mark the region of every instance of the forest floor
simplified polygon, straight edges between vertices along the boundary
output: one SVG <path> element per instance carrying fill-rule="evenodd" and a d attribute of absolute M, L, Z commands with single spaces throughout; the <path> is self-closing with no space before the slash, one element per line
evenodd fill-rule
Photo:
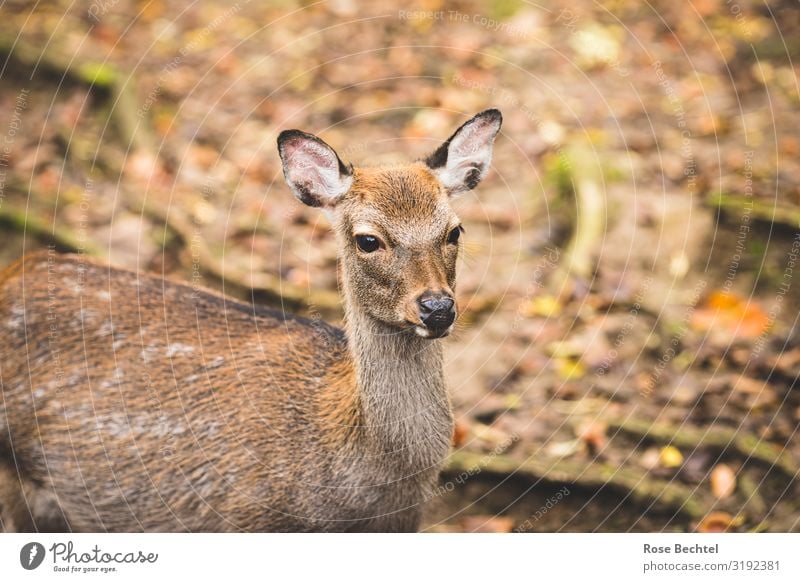
<path fill-rule="evenodd" d="M 429 531 L 800 531 L 800 437 L 800 337 L 797 320 L 800 303 L 800 92 L 796 60 L 800 55 L 800 11 L 793 2 L 695 0 L 689 4 L 555 1 L 544 7 L 518 0 L 489 3 L 427 0 L 407 9 L 390 2 L 238 3 L 100 0 L 79 9 L 65 2 L 6 2 L 0 27 L 0 266 L 44 244 L 107 258 L 117 264 L 181 278 L 202 276 L 204 283 L 240 297 L 339 319 L 335 241 L 323 216 L 295 202 L 282 179 L 274 138 L 290 126 L 317 133 L 354 164 L 390 163 L 424 156 L 472 113 L 498 106 L 505 119 L 489 178 L 455 203 L 467 229 L 458 292 L 463 315 L 447 347 L 447 373 L 458 423 L 454 453 L 425 525 Z"/>

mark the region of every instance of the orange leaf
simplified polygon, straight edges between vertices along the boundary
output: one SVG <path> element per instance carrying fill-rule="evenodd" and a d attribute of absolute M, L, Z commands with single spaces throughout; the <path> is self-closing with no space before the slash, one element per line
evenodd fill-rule
<path fill-rule="evenodd" d="M 465 531 L 480 533 L 507 533 L 512 531 L 514 523 L 513 519 L 509 517 L 485 515 L 475 515 L 466 517 L 461 521 Z"/>
<path fill-rule="evenodd" d="M 697 527 L 697 531 L 701 533 L 717 533 L 729 531 L 734 527 L 738 525 L 740 520 L 736 519 L 726 512 L 711 512 L 701 520 Z"/>
<path fill-rule="evenodd" d="M 748 339 L 756 339 L 770 328 L 770 321 L 766 312 L 758 303 L 734 294 L 721 291 L 715 291 L 709 295 L 703 304 L 695 310 L 692 316 L 692 326 L 700 330 L 718 330 L 726 333 L 733 337 Z"/>
<path fill-rule="evenodd" d="M 465 442 L 469 432 L 469 428 L 467 424 L 460 420 L 456 420 L 454 426 L 452 438 L 452 444 L 453 448 L 460 448 Z"/>

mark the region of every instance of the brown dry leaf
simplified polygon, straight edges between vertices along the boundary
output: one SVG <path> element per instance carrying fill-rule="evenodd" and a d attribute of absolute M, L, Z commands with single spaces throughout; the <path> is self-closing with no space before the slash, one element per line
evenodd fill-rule
<path fill-rule="evenodd" d="M 740 524 L 741 518 L 736 518 L 725 512 L 711 512 L 703 518 L 697 526 L 696 531 L 702 533 L 719 533 L 729 531 Z"/>
<path fill-rule="evenodd" d="M 166 181 L 166 173 L 158 157 L 144 150 L 137 150 L 126 159 L 124 170 L 126 176 L 140 182 L 148 183 L 152 185 L 160 184 Z"/>
<path fill-rule="evenodd" d="M 463 518 L 462 524 L 465 531 L 476 533 L 508 533 L 512 531 L 514 525 L 514 521 L 511 517 L 484 515 L 474 515 Z"/>
<path fill-rule="evenodd" d="M 800 374 L 800 348 L 796 348 L 781 353 L 771 360 L 772 362 L 772 366 L 779 371 L 789 376 Z"/>
<path fill-rule="evenodd" d="M 721 291 L 714 291 L 703 304 L 695 310 L 692 316 L 692 324 L 695 329 L 706 331 L 712 330 L 724 333 L 732 339 L 738 338 L 749 339 L 757 338 L 769 329 L 770 325 L 769 317 L 763 308 L 755 302 L 734 294 Z"/>
<path fill-rule="evenodd" d="M 454 424 L 454 429 L 452 437 L 452 444 L 453 448 L 460 448 L 464 444 L 469 433 L 469 426 L 464 420 L 457 419 Z"/>
<path fill-rule="evenodd" d="M 499 430 L 493 426 L 480 423 L 477 423 L 472 426 L 472 433 L 479 439 L 492 445 L 498 445 L 502 443 L 507 443 L 509 440 L 509 435 L 504 431 Z"/>
<path fill-rule="evenodd" d="M 740 376 L 732 381 L 732 388 L 735 393 L 746 395 L 747 406 L 751 409 L 758 409 L 775 404 L 780 400 L 774 389 L 765 382 L 744 376 Z"/>
<path fill-rule="evenodd" d="M 724 499 L 730 497 L 734 492 L 736 488 L 736 474 L 728 465 L 722 464 L 715 466 L 710 475 L 710 487 L 713 495 L 718 499 Z"/>
<path fill-rule="evenodd" d="M 606 438 L 607 424 L 599 420 L 589 420 L 578 425 L 575 432 L 577 437 L 586 445 L 590 453 L 595 454 L 606 445 Z"/>
<path fill-rule="evenodd" d="M 659 466 L 660 458 L 660 451 L 655 448 L 648 448 L 642 455 L 638 463 L 644 468 L 650 470 L 654 470 Z"/>

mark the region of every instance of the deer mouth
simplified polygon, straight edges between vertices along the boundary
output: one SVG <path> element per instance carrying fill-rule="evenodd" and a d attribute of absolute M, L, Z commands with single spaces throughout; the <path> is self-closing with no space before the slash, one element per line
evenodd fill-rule
<path fill-rule="evenodd" d="M 419 336 L 426 339 L 439 339 L 448 336 L 455 324 L 451 323 L 448 325 L 440 327 L 435 327 L 419 324 L 414 325 L 414 331 Z"/>

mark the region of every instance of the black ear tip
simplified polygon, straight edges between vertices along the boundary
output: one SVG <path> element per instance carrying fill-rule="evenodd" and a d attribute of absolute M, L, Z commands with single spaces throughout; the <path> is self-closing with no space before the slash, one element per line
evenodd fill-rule
<path fill-rule="evenodd" d="M 300 138 L 309 138 L 314 137 L 309 134 L 300 130 L 294 129 L 290 129 L 281 131 L 277 139 L 277 143 L 279 148 L 286 142 L 293 139 Z"/>
<path fill-rule="evenodd" d="M 495 108 L 491 108 L 484 111 L 476 115 L 476 119 L 477 118 L 485 119 L 491 122 L 501 125 L 503 120 L 502 114 L 500 110 Z"/>

